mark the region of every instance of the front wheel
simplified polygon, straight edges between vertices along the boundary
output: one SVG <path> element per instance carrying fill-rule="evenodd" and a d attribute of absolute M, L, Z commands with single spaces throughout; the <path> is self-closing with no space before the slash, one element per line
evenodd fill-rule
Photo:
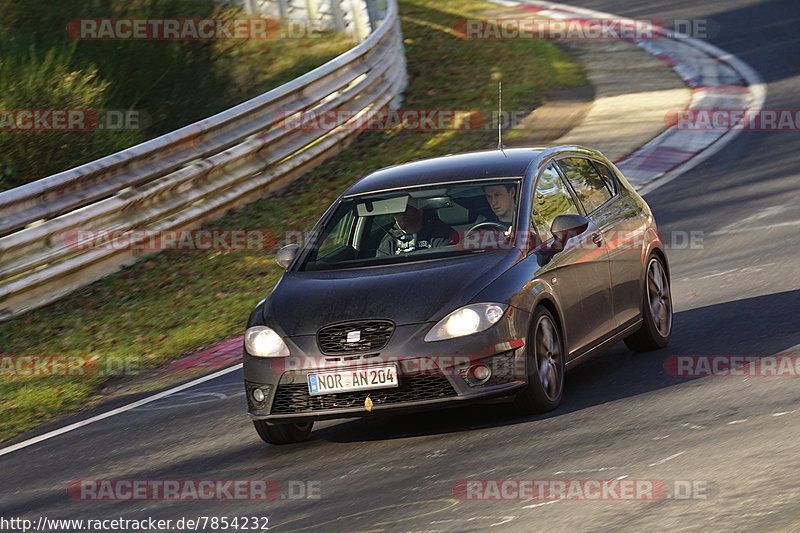
<path fill-rule="evenodd" d="M 672 304 L 669 280 L 662 262 L 657 256 L 651 256 L 648 262 L 645 285 L 643 292 L 643 323 L 640 329 L 628 337 L 624 341 L 628 348 L 634 352 L 644 352 L 663 348 L 668 344 L 672 326 Z"/>
<path fill-rule="evenodd" d="M 299 423 L 290 423 L 270 424 L 263 420 L 254 420 L 253 423 L 258 434 L 266 443 L 277 445 L 301 442 L 306 440 L 311 432 L 313 426 L 313 422 Z"/>
<path fill-rule="evenodd" d="M 516 395 L 515 402 L 516 411 L 522 414 L 530 414 L 546 412 L 555 409 L 560 403 L 563 394 L 565 369 L 564 364 L 564 351 L 561 333 L 557 323 L 550 312 L 545 307 L 539 307 L 535 314 L 526 349 L 527 376 L 528 380 L 527 386 Z"/>

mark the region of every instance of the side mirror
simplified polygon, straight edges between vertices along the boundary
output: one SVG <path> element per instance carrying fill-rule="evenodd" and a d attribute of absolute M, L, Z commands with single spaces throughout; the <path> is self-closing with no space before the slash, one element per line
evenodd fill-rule
<path fill-rule="evenodd" d="M 571 238 L 581 234 L 587 230 L 589 221 L 581 215 L 567 214 L 563 214 L 555 217 L 551 224 L 550 231 L 554 235 L 553 251 L 561 251 L 565 246 L 567 241 Z"/>
<path fill-rule="evenodd" d="M 295 257 L 299 249 L 300 248 L 298 244 L 289 244 L 279 249 L 276 255 L 275 259 L 278 264 L 285 269 L 289 266 Z"/>

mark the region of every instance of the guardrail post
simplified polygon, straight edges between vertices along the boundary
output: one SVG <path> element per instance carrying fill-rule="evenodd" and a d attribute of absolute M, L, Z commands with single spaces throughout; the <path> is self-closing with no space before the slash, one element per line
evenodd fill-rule
<path fill-rule="evenodd" d="M 288 19 L 288 7 L 287 0 L 278 0 L 279 18 L 279 19 L 283 21 Z"/>
<path fill-rule="evenodd" d="M 361 14 L 361 2 L 358 0 L 350 0 L 350 8 L 354 31 L 354 35 L 357 41 L 360 42 L 365 38 L 368 32 L 366 31 Z"/>
<path fill-rule="evenodd" d="M 318 11 L 317 7 L 316 0 L 305 0 L 306 9 L 306 13 L 307 19 L 312 20 L 316 19 L 318 15 Z"/>
<path fill-rule="evenodd" d="M 340 0 L 330 0 L 331 15 L 332 15 L 335 30 L 338 32 L 342 32 L 346 29 L 346 25 L 343 13 L 340 2 Z"/>
<path fill-rule="evenodd" d="M 388 7 L 385 0 L 365 0 L 370 25 L 372 32 L 376 29 L 385 16 L 386 11 Z"/>

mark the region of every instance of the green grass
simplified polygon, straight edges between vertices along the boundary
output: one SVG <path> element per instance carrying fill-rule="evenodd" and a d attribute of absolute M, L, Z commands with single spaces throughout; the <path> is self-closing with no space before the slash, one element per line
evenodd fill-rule
<path fill-rule="evenodd" d="M 54 304 L 0 324 L 0 345 L 4 354 L 37 355 L 75 355 L 105 359 L 130 359 L 150 368 L 241 333 L 250 310 L 278 280 L 281 274 L 272 254 L 240 251 L 220 252 L 166 252 L 151 257 L 87 287 Z M 541 103 L 548 89 L 586 84 L 581 67 L 547 41 L 462 41 L 450 30 L 458 19 L 493 7 L 485 2 L 466 0 L 402 0 L 401 13 L 410 81 L 402 107 L 408 108 L 476 109 L 488 117 L 496 107 L 496 81 L 503 80 L 505 110 L 528 110 Z M 209 225 L 218 228 L 264 228 L 282 237 L 286 232 L 310 229 L 318 217 L 349 184 L 372 170 L 413 159 L 496 146 L 496 130 L 469 131 L 387 131 L 363 133 L 347 150 L 311 171 L 277 195 L 261 199 Z M 4 439 L 94 399 L 103 377 L 25 379 L 5 376 L 0 384 L 0 439 Z"/>

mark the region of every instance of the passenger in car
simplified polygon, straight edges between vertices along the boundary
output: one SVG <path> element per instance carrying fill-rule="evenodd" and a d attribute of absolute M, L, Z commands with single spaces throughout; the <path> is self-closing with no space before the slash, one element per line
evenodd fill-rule
<path fill-rule="evenodd" d="M 427 213 L 418 207 L 417 201 L 413 198 L 409 198 L 405 211 L 395 215 L 395 226 L 389 230 L 382 240 L 377 250 L 376 257 L 382 257 L 393 256 L 421 249 L 432 248 L 456 244 L 459 238 L 453 228 L 439 220 L 435 213 Z"/>

